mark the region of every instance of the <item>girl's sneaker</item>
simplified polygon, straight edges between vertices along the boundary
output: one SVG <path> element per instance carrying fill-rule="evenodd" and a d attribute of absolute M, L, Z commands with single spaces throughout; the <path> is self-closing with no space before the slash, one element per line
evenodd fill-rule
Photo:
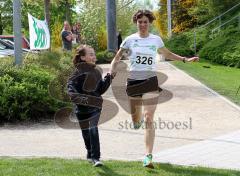
<path fill-rule="evenodd" d="M 145 167 L 152 168 L 153 170 L 154 167 L 152 161 L 152 156 L 153 158 L 152 154 L 147 154 L 149 155 L 146 155 L 143 161 L 143 166 Z"/>
<path fill-rule="evenodd" d="M 98 159 L 92 159 L 93 165 L 95 167 L 99 167 L 103 166 L 103 163 Z"/>
<path fill-rule="evenodd" d="M 86 158 L 89 163 L 92 163 L 91 153 L 89 152 L 88 151 L 87 156 Z"/>

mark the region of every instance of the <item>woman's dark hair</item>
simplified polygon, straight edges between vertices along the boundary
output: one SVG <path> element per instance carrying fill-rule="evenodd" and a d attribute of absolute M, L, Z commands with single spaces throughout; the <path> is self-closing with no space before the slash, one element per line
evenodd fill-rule
<path fill-rule="evenodd" d="M 151 11 L 147 10 L 139 10 L 134 14 L 132 19 L 134 23 L 137 23 L 137 20 L 143 17 L 144 16 L 146 16 L 149 20 L 150 24 L 151 23 L 156 19 L 154 15 Z"/>
<path fill-rule="evenodd" d="M 86 54 L 86 48 L 93 48 L 91 46 L 85 45 L 81 45 L 76 49 L 76 53 L 74 57 L 73 58 L 73 63 L 76 68 L 78 64 L 84 62 L 86 62 L 81 59 L 81 56 L 85 56 Z"/>

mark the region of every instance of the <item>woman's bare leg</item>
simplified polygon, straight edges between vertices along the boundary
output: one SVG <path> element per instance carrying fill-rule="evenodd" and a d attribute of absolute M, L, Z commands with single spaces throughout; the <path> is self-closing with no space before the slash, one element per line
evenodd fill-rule
<path fill-rule="evenodd" d="M 139 122 L 141 120 L 142 116 L 142 101 L 141 97 L 129 97 L 129 101 L 130 111 L 132 117 L 132 121 L 135 123 Z"/>
<path fill-rule="evenodd" d="M 145 137 L 146 155 L 148 154 L 152 154 L 154 142 L 155 134 L 154 118 L 154 114 L 157 106 L 158 100 L 158 96 L 156 93 L 155 95 L 151 94 L 147 94 L 143 96 L 144 100 L 143 101 L 144 115 L 146 126 Z"/>

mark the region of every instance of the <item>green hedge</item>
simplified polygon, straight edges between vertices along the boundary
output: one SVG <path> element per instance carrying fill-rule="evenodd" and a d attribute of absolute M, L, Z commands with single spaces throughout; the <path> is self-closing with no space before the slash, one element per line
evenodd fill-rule
<path fill-rule="evenodd" d="M 0 125 L 2 121 L 13 122 L 27 120 L 39 120 L 47 118 L 53 118 L 54 113 L 60 108 L 69 105 L 69 98 L 66 92 L 66 86 L 67 80 L 73 69 L 72 58 L 74 53 L 67 52 L 63 52 L 60 50 L 52 50 L 54 51 L 41 52 L 37 54 L 29 54 L 24 56 L 23 64 L 21 67 L 13 66 L 13 58 L 8 57 L 0 59 Z M 99 63 L 109 63 L 115 55 L 106 51 L 96 53 Z"/>
<path fill-rule="evenodd" d="M 105 51 L 100 51 L 96 53 L 97 60 L 97 64 L 110 63 L 115 55 L 116 54 L 111 52 Z"/>
<path fill-rule="evenodd" d="M 24 57 L 24 61 L 22 67 L 13 66 L 13 58 L 5 58 L 0 60 L 0 121 L 11 121 L 34 120 L 38 120 L 46 118 L 53 118 L 54 113 L 60 108 L 65 106 L 66 103 L 57 99 L 58 97 L 51 96 L 49 92 L 49 84 L 59 76 L 57 75 L 72 67 L 72 57 L 71 53 L 65 53 L 60 51 L 42 52 L 38 54 L 30 54 Z"/>
<path fill-rule="evenodd" d="M 230 66 L 234 66 L 238 68 L 240 68 L 240 41 L 237 46 L 235 48 L 234 52 L 225 52 L 223 56 L 223 61 L 226 65 Z"/>
<path fill-rule="evenodd" d="M 211 30 L 205 29 L 196 29 L 196 40 L 197 46 L 196 44 L 197 51 L 200 57 L 213 62 L 224 65 L 229 66 L 240 67 L 239 59 L 240 55 L 239 56 L 240 42 L 240 29 L 234 26 L 231 26 L 226 29 L 221 29 L 220 33 L 211 34 Z M 190 30 L 192 31 L 185 32 L 174 36 L 170 39 L 165 42 L 167 48 L 169 48 L 173 52 L 180 55 L 185 56 L 192 56 L 195 54 L 194 47 L 194 30 Z"/>
<path fill-rule="evenodd" d="M 190 48 L 189 43 L 190 39 L 189 38 L 186 34 L 183 33 L 183 34 L 176 35 L 174 36 L 170 39 L 165 42 L 166 47 L 172 51 L 172 52 L 177 54 L 179 55 L 186 56 L 190 56 L 194 54 L 194 50 Z"/>
<path fill-rule="evenodd" d="M 24 67 L 20 68 L 12 66 L 13 67 L 0 67 L 1 72 L 0 79 L 0 93 L 1 91 L 0 100 L 0 118 L 4 121 L 10 121 L 23 120 L 45 118 L 53 115 L 55 111 L 59 106 L 58 102 L 51 97 L 48 92 L 48 86 L 49 82 L 53 79 L 53 75 L 49 74 L 43 69 L 36 66 L 30 67 Z"/>
<path fill-rule="evenodd" d="M 234 28 L 230 27 L 229 29 L 223 30 L 214 38 L 204 45 L 204 47 L 200 50 L 199 55 L 199 56 L 203 58 L 211 61 L 217 63 L 228 66 L 232 66 L 239 67 L 239 55 L 240 35 L 240 31 L 236 28 Z"/>
<path fill-rule="evenodd" d="M 193 30 L 188 31 L 180 34 L 174 35 L 169 39 L 165 41 L 165 43 L 166 47 L 170 49 L 173 52 L 180 55 L 185 56 L 192 56 L 195 54 L 194 39 L 195 41 L 196 40 L 196 49 L 197 53 L 203 46 L 206 43 L 210 40 L 209 37 L 209 32 L 205 29 L 199 29 L 195 31 Z M 194 32 L 196 35 L 195 34 L 196 38 L 194 36 Z"/>

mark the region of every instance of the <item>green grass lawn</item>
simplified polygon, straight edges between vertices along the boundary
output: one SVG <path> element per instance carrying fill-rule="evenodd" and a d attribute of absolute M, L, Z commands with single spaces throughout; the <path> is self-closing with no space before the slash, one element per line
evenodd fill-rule
<path fill-rule="evenodd" d="M 181 62 L 170 62 L 172 63 L 179 68 L 200 81 L 206 85 L 220 94 L 226 97 L 236 104 L 240 105 L 240 89 L 237 95 L 237 91 L 240 85 L 240 69 L 223 66 L 221 65 L 213 64 L 205 60 L 200 60 L 200 62 L 196 63 L 187 63 L 185 64 Z M 211 68 L 206 68 L 206 67 L 210 67 Z"/>
<path fill-rule="evenodd" d="M 0 175 L 3 176 L 144 176 L 148 175 L 155 176 L 239 176 L 240 172 L 227 170 L 221 170 L 205 168 L 195 167 L 189 167 L 175 166 L 167 164 L 159 164 L 155 165 L 155 169 L 151 169 L 143 168 L 141 162 L 134 162 L 112 161 L 105 161 L 103 167 L 96 168 L 86 161 L 81 160 L 51 159 L 44 158 L 34 159 L 20 159 L 4 158 L 0 158 Z"/>

